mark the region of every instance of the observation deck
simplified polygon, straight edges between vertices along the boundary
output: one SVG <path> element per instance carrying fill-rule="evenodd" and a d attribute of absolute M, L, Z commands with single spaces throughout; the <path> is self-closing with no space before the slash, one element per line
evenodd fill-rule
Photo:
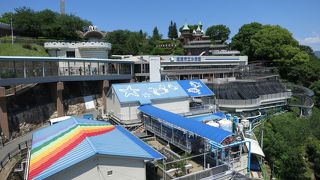
<path fill-rule="evenodd" d="M 70 81 L 82 81 L 105 80 L 117 80 L 132 79 L 133 75 L 133 62 L 129 60 L 100 59 L 90 58 L 69 58 L 47 57 L 28 57 L 6 56 L 0 56 L 0 86 L 9 86 L 21 84 L 44 83 Z"/>

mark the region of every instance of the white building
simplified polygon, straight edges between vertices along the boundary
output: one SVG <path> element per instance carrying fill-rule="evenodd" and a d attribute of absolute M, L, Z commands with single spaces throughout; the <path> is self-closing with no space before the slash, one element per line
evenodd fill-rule
<path fill-rule="evenodd" d="M 201 104 L 201 109 L 207 113 L 216 111 L 213 105 L 213 92 L 199 80 L 186 80 L 184 81 L 172 81 L 164 82 L 142 83 L 131 83 L 113 84 L 107 96 L 107 113 L 116 121 L 121 124 L 132 124 L 141 122 L 138 117 L 139 110 L 138 109 L 141 105 L 150 104 L 161 109 L 178 114 L 191 114 L 198 109 L 190 107 L 190 103 L 194 101 L 197 97 Z"/>
<path fill-rule="evenodd" d="M 33 133 L 32 148 L 28 160 L 27 179 L 54 179 L 65 180 L 69 179 L 86 180 L 102 179 L 115 180 L 127 180 L 138 179 L 145 180 L 147 172 L 146 169 L 146 163 L 151 161 L 163 159 L 162 155 L 139 139 L 125 129 L 120 126 L 111 125 L 105 122 L 75 118 L 71 118 L 48 127 L 39 130 Z"/>
<path fill-rule="evenodd" d="M 134 69 L 135 73 L 135 77 L 137 81 L 146 81 L 151 80 L 151 77 L 155 74 L 157 76 L 161 76 L 162 79 L 171 80 L 201 79 L 205 82 L 211 82 L 216 79 L 223 78 L 234 78 L 248 64 L 248 56 L 134 56 L 132 57 L 124 58 L 134 61 L 135 65 Z M 160 67 L 158 71 L 154 71 L 151 66 L 157 63 L 152 63 L 150 62 L 156 58 L 159 58 L 160 63 Z"/>
<path fill-rule="evenodd" d="M 86 39 L 89 41 L 77 42 L 47 42 L 43 45 L 47 50 L 50 56 L 57 57 L 83 58 L 91 58 L 108 59 L 108 53 L 111 49 L 111 44 L 106 42 L 102 42 L 101 39 L 102 39 L 104 35 L 102 32 L 98 31 L 96 27 L 92 26 L 90 26 L 88 31 L 87 32 L 83 34 L 84 39 Z"/>

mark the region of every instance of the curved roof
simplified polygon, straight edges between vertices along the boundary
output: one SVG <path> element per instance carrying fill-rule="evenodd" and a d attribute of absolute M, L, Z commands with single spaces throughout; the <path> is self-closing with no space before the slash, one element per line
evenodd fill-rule
<path fill-rule="evenodd" d="M 151 105 L 144 105 L 137 108 L 142 112 L 151 116 L 154 118 L 159 119 L 168 123 L 172 125 L 177 126 L 183 129 L 199 136 L 206 139 L 217 143 L 221 143 L 224 139 L 232 135 L 232 133 L 216 127 L 210 126 L 206 124 L 197 121 L 189 120 L 189 119 L 177 114 L 155 107 Z"/>
<path fill-rule="evenodd" d="M 84 38 L 88 39 L 92 38 L 101 39 L 103 38 L 103 33 L 99 31 L 88 31 L 84 34 Z"/>
<path fill-rule="evenodd" d="M 32 146 L 29 165 L 28 179 L 44 179 L 53 175 L 73 165 L 98 154 L 101 155 L 117 156 L 139 158 L 147 160 L 158 159 L 162 159 L 164 155 L 162 155 L 126 130 L 120 126 L 111 125 L 105 122 L 77 118 L 71 117 L 71 118 L 48 127 L 39 130 L 33 133 Z"/>
<path fill-rule="evenodd" d="M 189 31 L 190 30 L 187 23 L 185 23 L 182 29 L 184 31 Z"/>

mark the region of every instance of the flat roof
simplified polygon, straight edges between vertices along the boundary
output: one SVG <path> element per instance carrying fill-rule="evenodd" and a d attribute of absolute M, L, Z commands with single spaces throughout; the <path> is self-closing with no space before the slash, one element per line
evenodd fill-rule
<path fill-rule="evenodd" d="M 192 117 L 186 117 L 190 120 L 191 120 L 202 122 L 204 121 L 211 120 L 221 119 L 225 118 L 225 114 L 221 112 L 218 112 L 210 114 L 196 116 Z"/>
<path fill-rule="evenodd" d="M 201 137 L 206 139 L 217 143 L 221 143 L 224 139 L 231 135 L 232 135 L 232 133 L 216 127 L 210 126 L 206 124 L 196 121 L 189 120 L 189 119 L 177 114 L 155 107 L 151 105 L 144 105 L 137 108 L 142 112 L 151 116 L 154 118 L 159 119 L 173 125 L 195 134 Z"/>
<path fill-rule="evenodd" d="M 42 57 L 24 56 L 0 56 L 0 61 L 13 61 L 11 60 L 18 61 L 52 61 L 56 62 L 63 61 L 77 61 L 81 62 L 85 61 L 96 62 L 115 63 L 128 63 L 130 64 L 135 62 L 129 59 L 108 59 L 90 58 L 76 58 L 58 57 L 48 57 L 44 56 Z"/>
<path fill-rule="evenodd" d="M 158 82 L 136 83 L 127 83 L 113 84 L 112 87 L 115 93 L 118 98 L 120 103 L 132 103 L 139 102 L 141 105 L 146 104 L 152 104 L 152 100 L 181 98 L 194 97 L 211 96 L 215 94 L 203 83 L 199 80 L 182 80 L 180 81 L 166 81 Z"/>
<path fill-rule="evenodd" d="M 138 158 L 146 160 L 162 159 L 165 157 L 129 132 L 120 126 L 111 125 L 111 124 L 105 122 L 71 117 L 69 119 L 39 130 L 33 133 L 31 153 L 30 155 L 29 166 L 28 179 L 44 179 L 53 175 L 73 165 L 98 154 L 101 155 L 115 156 L 133 158 Z"/>

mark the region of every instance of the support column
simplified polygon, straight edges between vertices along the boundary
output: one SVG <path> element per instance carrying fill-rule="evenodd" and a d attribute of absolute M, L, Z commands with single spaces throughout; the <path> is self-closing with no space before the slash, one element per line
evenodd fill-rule
<path fill-rule="evenodd" d="M 103 80 L 102 83 L 102 100 L 103 110 L 103 114 L 105 114 L 107 110 L 107 100 L 106 96 L 107 90 L 109 86 L 109 81 L 107 80 Z"/>
<path fill-rule="evenodd" d="M 63 101 L 63 97 L 64 83 L 62 82 L 57 82 L 57 97 L 56 95 L 57 99 L 56 98 L 57 102 L 57 107 L 58 117 L 60 117 L 64 116 L 64 110 Z"/>
<path fill-rule="evenodd" d="M 0 125 L 3 133 L 6 139 L 10 139 L 10 134 L 8 118 L 7 114 L 6 97 L 5 93 L 5 89 L 4 87 L 0 87 Z"/>

